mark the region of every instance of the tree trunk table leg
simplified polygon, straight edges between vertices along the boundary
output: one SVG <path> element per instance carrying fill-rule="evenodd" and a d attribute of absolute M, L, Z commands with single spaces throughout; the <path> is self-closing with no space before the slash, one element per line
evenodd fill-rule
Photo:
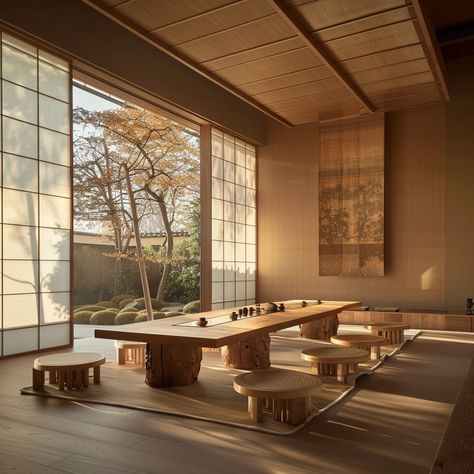
<path fill-rule="evenodd" d="M 294 425 L 298 425 L 304 422 L 311 412 L 311 396 L 307 397 L 288 400 L 288 404 L 287 423 Z"/>
<path fill-rule="evenodd" d="M 57 380 L 58 388 L 61 392 L 62 391 L 64 390 L 65 376 L 65 372 L 61 370 L 58 370 L 57 373 Z"/>
<path fill-rule="evenodd" d="M 124 365 L 126 362 L 126 350 L 123 348 L 118 348 L 116 349 L 117 359 L 118 365 Z"/>
<path fill-rule="evenodd" d="M 248 412 L 250 416 L 251 419 L 256 422 L 261 422 L 263 419 L 263 399 L 258 398 L 249 396 L 248 399 Z"/>
<path fill-rule="evenodd" d="M 76 390 L 80 390 L 82 387 L 82 372 L 81 370 L 78 370 L 74 371 L 74 383 Z"/>
<path fill-rule="evenodd" d="M 40 371 L 33 368 L 32 376 L 32 380 L 33 384 L 32 386 L 33 390 L 42 390 L 44 389 L 45 377 L 45 373 L 44 371 Z"/>
<path fill-rule="evenodd" d="M 146 383 L 151 387 L 157 388 L 189 385 L 193 383 L 197 380 L 200 369 L 202 357 L 202 348 L 197 346 L 183 345 L 155 344 L 149 342 L 147 346 L 146 363 Z"/>
<path fill-rule="evenodd" d="M 229 368 L 233 368 L 247 370 L 264 369 L 269 368 L 271 364 L 270 359 L 270 337 L 268 333 L 263 336 L 238 342 L 238 343 L 222 347 L 221 352 L 221 356 L 225 366 Z"/>
<path fill-rule="evenodd" d="M 66 381 L 68 391 L 73 389 L 73 372 L 69 370 L 66 373 Z"/>
<path fill-rule="evenodd" d="M 89 385 L 89 369 L 85 369 L 83 370 L 82 371 L 82 382 L 84 387 L 87 388 Z"/>
<path fill-rule="evenodd" d="M 337 335 L 337 331 L 339 324 L 338 318 L 336 313 L 332 314 L 326 315 L 325 316 L 307 323 L 300 324 L 300 333 L 302 337 L 313 339 L 324 340 L 330 340 L 331 336 Z"/>

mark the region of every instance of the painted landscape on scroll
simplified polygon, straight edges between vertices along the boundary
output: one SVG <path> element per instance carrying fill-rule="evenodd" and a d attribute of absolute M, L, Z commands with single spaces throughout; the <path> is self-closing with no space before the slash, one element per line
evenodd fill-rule
<path fill-rule="evenodd" d="M 320 131 L 319 202 L 319 272 L 321 276 L 384 276 L 384 118 L 382 114 L 368 118 L 363 118 L 321 126 Z"/>

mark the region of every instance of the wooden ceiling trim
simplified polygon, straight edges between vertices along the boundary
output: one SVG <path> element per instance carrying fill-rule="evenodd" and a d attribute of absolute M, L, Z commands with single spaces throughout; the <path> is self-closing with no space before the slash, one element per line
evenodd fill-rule
<path fill-rule="evenodd" d="M 317 62 L 317 58 L 306 47 L 305 49 L 286 55 L 259 60 L 249 64 L 244 67 L 240 66 L 217 72 L 216 74 L 232 83 L 238 87 L 261 80 L 278 77 L 290 73 L 318 66 L 325 67 Z"/>
<path fill-rule="evenodd" d="M 237 28 L 233 28 L 202 39 L 177 46 L 169 45 L 173 48 L 182 52 L 188 56 L 194 63 L 198 63 L 228 54 L 232 54 L 253 47 L 257 47 L 272 41 L 276 41 L 293 36 L 294 32 L 284 21 L 279 15 L 273 15 L 260 19 L 254 23 L 248 23 L 241 25 Z M 168 44 L 165 40 L 164 44 Z"/>
<path fill-rule="evenodd" d="M 252 95 L 253 98 L 266 105 L 290 99 L 298 98 L 304 96 L 330 92 L 330 91 L 345 90 L 335 78 L 326 79 L 317 81 L 312 81 L 287 87 Z"/>
<path fill-rule="evenodd" d="M 309 109 L 315 109 L 320 110 L 327 105 L 331 105 L 343 101 L 354 102 L 353 98 L 344 87 L 340 89 L 322 94 L 312 94 L 270 104 L 267 105 L 271 110 L 281 115 L 281 114 L 290 112 L 296 109 L 300 109 L 304 108 Z"/>
<path fill-rule="evenodd" d="M 297 36 L 290 36 L 292 37 L 282 39 L 278 41 L 268 43 L 255 47 L 250 48 L 230 54 L 199 63 L 199 65 L 203 66 L 212 71 L 218 71 L 232 67 L 245 65 L 252 61 L 263 59 L 302 49 L 306 47 Z M 247 57 L 247 59 L 238 60 L 240 56 Z M 265 50 L 272 50 L 271 54 L 266 53 Z M 229 61 L 234 61 L 236 60 L 239 62 L 235 62 L 228 64 Z M 262 51 L 263 55 L 259 56 Z M 283 49 L 279 50 L 281 46 Z"/>
<path fill-rule="evenodd" d="M 413 6 L 416 12 L 418 20 L 415 25 L 419 33 L 425 40 L 423 46 L 427 54 L 428 59 L 438 82 L 442 96 L 445 100 L 449 100 L 449 94 L 446 82 L 446 73 L 444 61 L 442 55 L 432 24 L 425 19 L 430 17 L 428 15 L 424 10 L 421 4 L 420 0 L 413 0 Z"/>
<path fill-rule="evenodd" d="M 175 26 L 184 24 L 203 17 L 211 13 L 216 13 L 241 4 L 248 2 L 252 0 L 235 0 L 230 3 L 214 8 L 206 10 L 192 16 L 163 25 L 150 31 L 152 33 L 160 32 Z"/>
<path fill-rule="evenodd" d="M 405 46 L 398 47 L 379 52 L 353 58 L 338 63 L 348 72 L 353 73 L 386 66 L 393 64 L 397 64 L 401 62 L 417 59 L 427 59 L 420 43 L 416 43 Z"/>
<path fill-rule="evenodd" d="M 434 83 L 434 78 L 431 71 L 427 71 L 421 73 L 408 75 L 390 79 L 377 81 L 361 84 L 361 86 L 366 93 L 372 98 L 375 94 L 383 92 L 390 93 L 399 91 L 404 88 L 423 84 Z"/>
<path fill-rule="evenodd" d="M 246 21 L 233 26 L 224 28 L 220 30 L 194 38 L 190 40 L 184 41 L 180 43 L 176 43 L 172 44 L 173 47 L 178 48 L 199 42 L 203 40 L 211 38 L 236 30 L 258 23 L 269 18 L 277 16 L 277 14 L 273 12 L 268 14 L 263 15 L 252 20 Z M 211 59 L 207 61 L 211 61 Z"/>
<path fill-rule="evenodd" d="M 200 66 L 194 64 L 184 55 L 165 44 L 155 37 L 151 37 L 149 33 L 126 17 L 115 11 L 110 11 L 102 0 L 82 0 L 87 4 L 141 38 L 153 46 L 164 52 L 202 76 L 220 86 L 226 90 L 270 117 L 287 126 L 292 126 L 291 122 L 288 121 L 253 99 L 242 93 L 232 84 L 227 81 L 213 75 Z"/>
<path fill-rule="evenodd" d="M 283 117 L 295 126 L 305 124 L 338 119 L 345 119 L 352 116 L 361 116 L 359 104 L 353 98 L 351 102 L 343 102 L 335 104 L 329 108 L 325 107 L 320 109 L 302 110 L 297 113 L 287 113 L 285 112 L 281 113 L 282 117 Z M 367 115 L 367 112 L 361 115 Z"/>
<path fill-rule="evenodd" d="M 253 95 L 289 87 L 325 79 L 329 78 L 334 76 L 325 67 L 320 66 L 318 67 L 313 67 L 294 72 L 255 82 L 240 86 L 240 89 L 249 95 Z"/>
<path fill-rule="evenodd" d="M 280 0 L 267 0 L 272 3 L 281 16 L 296 32 L 320 61 L 340 80 L 342 84 L 357 100 L 361 104 L 362 108 L 372 112 L 376 111 L 374 107 L 356 84 L 353 84 L 345 74 L 320 46 L 314 41 L 313 37 L 306 32 L 302 28 Z"/>
<path fill-rule="evenodd" d="M 388 65 L 356 72 L 356 73 L 351 74 L 355 81 L 361 84 L 399 77 L 429 71 L 430 67 L 426 58 L 422 58 L 409 61 L 405 61 Z"/>
<path fill-rule="evenodd" d="M 316 35 L 321 42 L 325 42 L 337 39 L 351 35 L 365 32 L 384 26 L 412 19 L 415 17 L 415 11 L 409 6 L 403 6 L 377 13 L 376 13 L 367 17 L 364 17 L 334 26 L 332 26 L 318 30 L 311 31 L 311 34 Z"/>
<path fill-rule="evenodd" d="M 371 54 L 378 53 L 408 45 L 420 43 L 420 40 L 414 25 L 414 21 L 410 20 L 391 25 L 385 26 L 365 32 L 341 38 L 324 43 L 320 43 L 321 48 L 326 48 L 330 51 L 337 62 L 344 61 Z"/>

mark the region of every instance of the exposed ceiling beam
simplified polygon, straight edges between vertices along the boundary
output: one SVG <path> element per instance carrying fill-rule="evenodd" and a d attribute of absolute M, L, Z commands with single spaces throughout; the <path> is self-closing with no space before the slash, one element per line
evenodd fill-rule
<path fill-rule="evenodd" d="M 428 61 L 432 67 L 432 69 L 435 74 L 441 94 L 444 100 L 449 100 L 449 94 L 445 78 L 446 74 L 445 66 L 443 58 L 436 36 L 432 23 L 426 20 L 429 16 L 423 5 L 423 0 L 412 0 L 413 7 L 416 13 L 417 19 L 414 23 L 415 27 L 419 32 L 420 36 L 426 40 L 422 44 Z"/>
<path fill-rule="evenodd" d="M 110 8 L 106 3 L 101 0 L 81 0 L 85 3 L 147 42 L 207 79 L 213 82 L 275 120 L 289 127 L 293 126 L 290 122 L 245 94 L 241 92 L 228 82 L 218 77 L 211 74 L 207 70 L 195 63 L 185 55 L 174 49 L 163 41 L 153 36 L 146 30 L 117 11 Z"/>
<path fill-rule="evenodd" d="M 279 13 L 281 17 L 296 33 L 304 42 L 306 45 L 315 55 L 340 81 L 343 85 L 350 93 L 360 103 L 364 110 L 374 113 L 375 109 L 358 85 L 353 83 L 334 61 L 302 26 L 290 11 L 286 7 L 281 0 L 267 0 L 275 9 Z"/>

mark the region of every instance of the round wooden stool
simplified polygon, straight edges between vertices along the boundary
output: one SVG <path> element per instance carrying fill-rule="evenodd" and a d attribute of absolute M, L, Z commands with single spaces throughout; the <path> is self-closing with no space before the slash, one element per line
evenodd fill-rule
<path fill-rule="evenodd" d="M 337 380 L 341 382 L 346 382 L 348 374 L 358 374 L 358 363 L 370 360 L 370 356 L 367 351 L 359 348 L 351 347 L 328 346 L 324 347 L 305 350 L 301 352 L 301 358 L 311 362 L 312 369 L 315 374 L 322 375 L 337 375 Z"/>
<path fill-rule="evenodd" d="M 380 358 L 380 346 L 387 344 L 387 340 L 383 337 L 379 336 L 364 334 L 348 334 L 346 335 L 338 335 L 331 337 L 331 342 L 338 345 L 348 347 L 354 347 L 363 349 L 368 351 L 371 355 L 371 359 L 375 360 Z"/>
<path fill-rule="evenodd" d="M 400 344 L 404 342 L 404 329 L 410 329 L 410 325 L 405 323 L 390 323 L 374 322 L 370 322 L 365 325 L 371 330 L 372 334 L 386 338 L 389 344 Z"/>
<path fill-rule="evenodd" d="M 106 360 L 105 356 L 99 353 L 79 352 L 74 353 L 70 352 L 43 356 L 35 359 L 33 371 L 33 390 L 43 390 L 45 381 L 45 372 L 49 371 L 49 384 L 58 384 L 58 389 L 62 391 L 65 385 L 68 390 L 84 388 L 89 387 L 89 369 L 93 368 L 94 380 L 95 385 L 100 383 L 100 365 L 104 364 Z"/>
<path fill-rule="evenodd" d="M 264 407 L 272 411 L 275 420 L 295 425 L 302 424 L 311 413 L 311 394 L 319 392 L 322 388 L 322 383 L 317 377 L 289 370 L 271 368 L 238 375 L 234 380 L 234 388 L 238 393 L 248 396 L 248 411 L 252 420 L 258 422 L 263 421 L 263 411 Z"/>
<path fill-rule="evenodd" d="M 129 362 L 136 365 L 143 367 L 145 366 L 145 355 L 147 343 L 141 342 L 124 341 L 116 340 L 115 345 L 118 365 L 123 365 Z"/>

